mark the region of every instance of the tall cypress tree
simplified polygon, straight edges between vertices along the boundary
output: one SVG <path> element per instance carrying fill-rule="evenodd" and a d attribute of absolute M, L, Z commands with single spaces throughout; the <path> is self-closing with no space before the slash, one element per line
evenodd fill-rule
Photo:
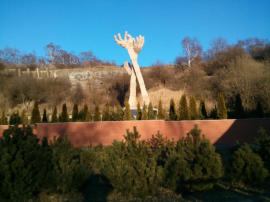
<path fill-rule="evenodd" d="M 227 119 L 227 109 L 225 104 L 225 100 L 223 94 L 221 93 L 218 94 L 217 109 L 217 118 L 220 119 Z"/>
<path fill-rule="evenodd" d="M 138 101 L 137 106 L 137 111 L 136 116 L 136 120 L 141 120 L 142 116 L 142 112 L 140 107 L 140 103 Z"/>
<path fill-rule="evenodd" d="M 51 120 L 52 123 L 58 122 L 57 111 L 57 109 L 55 105 L 53 112 Z"/>
<path fill-rule="evenodd" d="M 21 120 L 23 125 L 27 125 L 28 123 L 28 118 L 27 118 L 25 110 L 22 110 L 21 115 Z"/>
<path fill-rule="evenodd" d="M 107 103 L 104 108 L 102 116 L 102 121 L 110 121 L 110 108 L 108 103 Z"/>
<path fill-rule="evenodd" d="M 159 99 L 158 111 L 157 118 L 160 119 L 160 120 L 165 118 L 165 113 L 162 105 L 162 101 L 160 100 Z"/>
<path fill-rule="evenodd" d="M 207 110 L 206 109 L 205 102 L 201 97 L 200 102 L 200 113 L 201 119 L 207 119 L 208 117 Z"/>
<path fill-rule="evenodd" d="M 42 122 L 45 123 L 49 122 L 48 121 L 47 116 L 46 109 L 44 109 L 43 112 Z"/>
<path fill-rule="evenodd" d="M 198 112 L 197 108 L 196 99 L 194 96 L 190 96 L 190 101 L 189 99 L 190 103 L 189 105 L 190 107 L 190 116 L 191 120 L 195 120 L 198 119 Z"/>
<path fill-rule="evenodd" d="M 67 113 L 67 108 L 66 104 L 63 104 L 62 109 L 61 116 L 60 114 L 59 120 L 62 122 L 68 122 L 69 120 L 68 111 Z"/>
<path fill-rule="evenodd" d="M 264 117 L 264 113 L 262 105 L 260 101 L 258 101 L 256 106 L 255 115 L 255 116 L 259 118 L 263 118 Z"/>
<path fill-rule="evenodd" d="M 186 96 L 184 93 L 181 97 L 179 104 L 179 120 L 190 120 L 190 113 L 189 108 L 187 102 Z"/>
<path fill-rule="evenodd" d="M 237 94 L 235 98 L 235 111 L 234 109 L 235 113 L 235 118 L 244 118 L 245 114 L 244 109 L 242 102 L 242 100 L 240 94 Z"/>
<path fill-rule="evenodd" d="M 1 125 L 7 125 L 8 123 L 7 118 L 5 112 L 5 110 L 2 111 L 1 121 Z"/>
<path fill-rule="evenodd" d="M 88 109 L 87 103 L 86 105 L 85 103 L 83 109 L 85 116 L 84 121 L 89 122 L 91 118 L 91 115 Z"/>
<path fill-rule="evenodd" d="M 143 106 L 143 107 L 141 120 L 148 120 L 147 105 L 146 107 L 145 102 Z"/>
<path fill-rule="evenodd" d="M 94 117 L 94 121 L 101 121 L 101 117 L 99 109 L 99 105 L 97 103 L 95 106 Z"/>
<path fill-rule="evenodd" d="M 174 99 L 171 99 L 170 102 L 169 115 L 169 119 L 172 120 L 177 120 L 177 117 L 176 112 Z"/>
<path fill-rule="evenodd" d="M 130 106 L 128 102 L 126 100 L 125 104 L 125 108 L 124 113 L 123 120 L 132 120 L 132 115 L 130 110 Z"/>
<path fill-rule="evenodd" d="M 121 104 L 117 104 L 116 109 L 116 118 L 115 116 L 116 121 L 122 121 L 123 119 L 123 111 L 121 106 L 119 105 Z"/>
<path fill-rule="evenodd" d="M 72 121 L 75 122 L 79 120 L 79 116 L 78 105 L 76 104 L 73 105 L 72 116 Z"/>
<path fill-rule="evenodd" d="M 153 109 L 152 103 L 150 102 L 148 106 L 148 119 L 150 120 L 154 120 L 155 118 L 155 113 Z"/>
<path fill-rule="evenodd" d="M 41 121 L 40 111 L 39 110 L 38 104 L 35 100 L 33 111 L 32 109 L 31 123 L 33 124 L 36 123 L 40 123 Z"/>

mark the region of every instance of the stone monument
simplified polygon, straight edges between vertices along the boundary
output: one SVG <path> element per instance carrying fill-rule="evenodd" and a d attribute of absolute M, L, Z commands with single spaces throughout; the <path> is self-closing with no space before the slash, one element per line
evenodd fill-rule
<path fill-rule="evenodd" d="M 140 52 L 144 44 L 144 37 L 140 35 L 138 36 L 140 37 L 136 37 L 136 40 L 130 35 L 126 32 L 123 40 L 120 34 L 118 34 L 118 39 L 117 36 L 114 36 L 116 43 L 127 50 L 131 60 L 132 64 L 132 66 L 125 62 L 124 67 L 127 71 L 130 76 L 131 76 L 130 83 L 130 92 L 129 103 L 131 108 L 136 108 L 136 77 L 139 84 L 140 89 L 142 97 L 144 104 L 148 105 L 150 101 L 149 102 L 149 98 L 145 85 L 137 60 L 139 52 Z"/>

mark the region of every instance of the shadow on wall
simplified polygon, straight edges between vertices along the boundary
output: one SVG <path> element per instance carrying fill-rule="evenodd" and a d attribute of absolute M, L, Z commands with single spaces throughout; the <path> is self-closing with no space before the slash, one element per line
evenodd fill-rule
<path fill-rule="evenodd" d="M 215 145 L 233 145 L 238 143 L 243 144 L 241 143 L 249 142 L 253 141 L 254 138 L 258 137 L 258 131 L 260 128 L 264 128 L 267 132 L 268 135 L 270 135 L 270 119 L 246 119 L 248 120 L 242 119 L 244 120 L 235 120 L 233 124 L 231 126 L 214 144 Z"/>

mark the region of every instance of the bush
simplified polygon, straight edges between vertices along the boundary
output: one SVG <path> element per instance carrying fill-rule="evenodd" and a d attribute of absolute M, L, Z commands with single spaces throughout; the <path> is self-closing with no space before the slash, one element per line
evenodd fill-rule
<path fill-rule="evenodd" d="M 53 153 L 52 160 L 53 168 L 52 173 L 53 179 L 50 187 L 52 192 L 63 193 L 67 193 L 79 191 L 85 183 L 91 176 L 92 172 L 91 161 L 92 156 L 91 152 L 78 148 L 73 148 L 71 144 L 65 136 L 64 138 L 60 138 L 56 139 L 52 145 L 52 149 Z"/>
<path fill-rule="evenodd" d="M 233 183 L 237 183 L 250 185 L 254 185 L 262 183 L 267 176 L 268 174 L 267 170 L 264 168 L 264 164 L 262 160 L 259 155 L 253 152 L 248 144 L 245 144 L 242 146 L 233 153 L 230 164 L 230 167 L 228 167 L 228 173 L 229 177 L 232 182 Z"/>
<path fill-rule="evenodd" d="M 41 190 L 47 184 L 49 177 L 51 153 L 50 149 L 45 138 L 42 143 L 43 144 L 39 144 L 39 139 L 32 133 L 32 129 L 28 127 L 19 128 L 15 125 L 4 131 L 2 140 L 1 138 L 0 141 L 0 195 L 7 199 L 18 201 L 24 201 L 25 199 L 29 199 L 37 195 Z"/>
<path fill-rule="evenodd" d="M 104 175 L 109 179 L 113 187 L 116 191 L 121 193 L 127 196 L 135 196 L 144 197 L 148 195 L 157 193 L 159 187 L 162 181 L 162 168 L 159 166 L 157 166 L 156 156 L 153 152 L 148 146 L 145 141 L 139 141 L 140 136 L 137 131 L 135 126 L 134 131 L 130 133 L 127 129 L 127 134 L 124 138 L 123 142 L 114 141 L 113 145 L 107 148 L 106 152 L 106 156 L 104 166 L 101 170 Z"/>
<path fill-rule="evenodd" d="M 215 182 L 223 176 L 223 170 L 222 165 L 221 158 L 219 154 L 215 152 L 215 147 L 206 139 L 200 135 L 201 131 L 195 126 L 187 135 L 187 137 L 183 138 L 177 142 L 176 153 L 172 152 L 167 161 L 165 166 L 166 174 L 166 185 L 170 188 L 176 191 L 181 192 L 190 192 L 207 190 L 212 188 Z"/>

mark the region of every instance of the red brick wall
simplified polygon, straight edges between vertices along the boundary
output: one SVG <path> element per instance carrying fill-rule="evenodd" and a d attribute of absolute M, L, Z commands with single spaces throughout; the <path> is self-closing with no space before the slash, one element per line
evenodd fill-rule
<path fill-rule="evenodd" d="M 158 131 L 165 136 L 171 139 L 177 140 L 185 135 L 197 124 L 202 133 L 214 144 L 219 145 L 230 145 L 234 144 L 238 141 L 241 143 L 251 141 L 257 134 L 258 129 L 261 127 L 265 128 L 270 134 L 270 119 L 255 119 L 253 120 L 216 120 L 194 121 L 162 121 L 164 120 L 156 121 L 124 121 L 85 123 L 61 123 L 37 124 L 34 131 L 40 139 L 41 138 L 46 136 L 49 140 L 53 140 L 54 136 L 58 137 L 59 136 L 67 135 L 74 146 L 87 146 L 91 141 L 94 146 L 100 143 L 104 145 L 110 145 L 115 140 L 121 140 L 127 129 L 132 130 L 135 125 L 140 134 L 142 139 L 147 140 Z M 0 133 L 1 135 L 6 126 L 0 126 Z"/>

